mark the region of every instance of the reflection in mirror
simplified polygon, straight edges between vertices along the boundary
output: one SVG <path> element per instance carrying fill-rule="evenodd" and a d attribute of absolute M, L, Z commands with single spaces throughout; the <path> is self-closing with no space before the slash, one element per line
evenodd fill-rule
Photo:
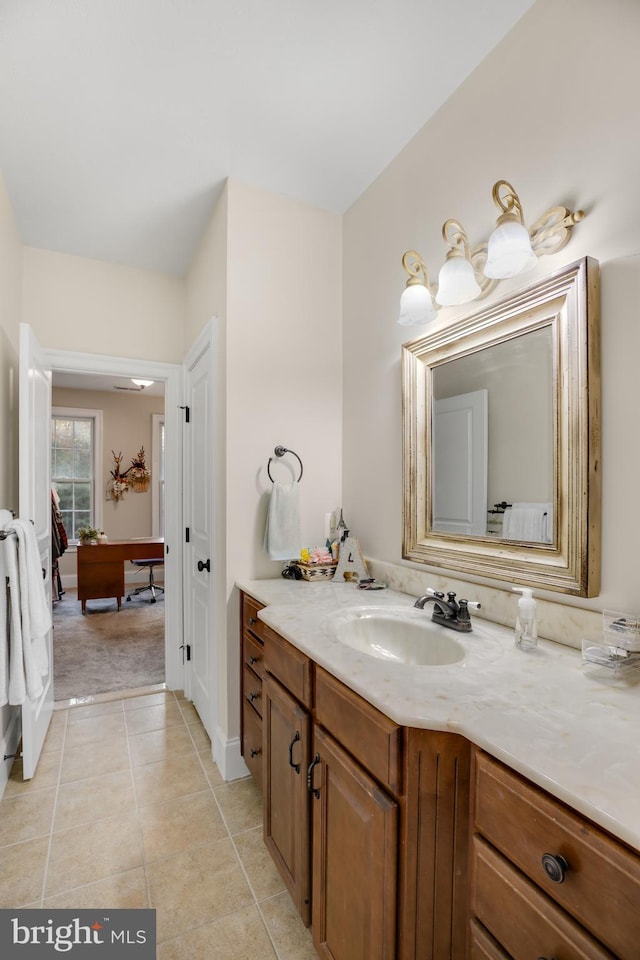
<path fill-rule="evenodd" d="M 402 347 L 403 398 L 403 559 L 435 567 L 582 596 L 596 596 L 599 588 L 600 527 L 600 412 L 598 263 L 587 258 L 468 316 L 451 321 Z"/>
<path fill-rule="evenodd" d="M 433 369 L 432 436 L 433 506 L 432 529 L 436 531 L 530 542 L 553 543 L 554 490 L 555 410 L 552 327 L 548 325 L 445 362 Z"/>

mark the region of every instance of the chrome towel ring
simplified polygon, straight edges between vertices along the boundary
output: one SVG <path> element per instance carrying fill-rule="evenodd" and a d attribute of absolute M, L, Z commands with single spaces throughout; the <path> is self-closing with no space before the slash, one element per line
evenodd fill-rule
<path fill-rule="evenodd" d="M 303 465 L 301 459 L 296 452 L 281 445 L 277 445 L 274 450 L 274 454 L 278 459 L 289 453 L 298 460 L 300 467 L 300 473 L 297 482 L 300 482 L 303 474 Z M 267 466 L 267 473 L 272 483 L 274 482 L 270 472 L 270 465 L 273 459 L 274 458 L 270 457 Z"/>

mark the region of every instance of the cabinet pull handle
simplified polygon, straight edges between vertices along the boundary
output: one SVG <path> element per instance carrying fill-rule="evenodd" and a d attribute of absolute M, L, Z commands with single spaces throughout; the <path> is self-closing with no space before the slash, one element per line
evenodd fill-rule
<path fill-rule="evenodd" d="M 312 787 L 313 768 L 320 763 L 320 757 L 317 752 L 314 758 L 308 767 L 307 776 L 307 787 L 309 791 L 315 799 L 318 799 L 320 795 L 319 789 Z"/>
<path fill-rule="evenodd" d="M 252 748 L 250 751 L 250 757 L 253 758 L 261 754 L 261 749 L 259 748 Z"/>
<path fill-rule="evenodd" d="M 541 862 L 542 867 L 547 877 L 554 883 L 562 883 L 565 879 L 565 874 L 569 867 L 568 861 L 562 856 L 546 853 L 542 855 Z"/>
<path fill-rule="evenodd" d="M 300 764 L 293 761 L 293 752 L 294 746 L 296 742 L 300 741 L 301 737 L 299 731 L 296 731 L 295 735 L 289 745 L 289 765 L 295 770 L 296 774 L 300 774 Z"/>
<path fill-rule="evenodd" d="M 249 665 L 253 665 L 258 662 L 260 658 L 253 655 L 249 657 Z"/>
<path fill-rule="evenodd" d="M 248 621 L 251 626 L 255 625 L 258 621 L 257 618 L 250 616 Z"/>
<path fill-rule="evenodd" d="M 259 698 L 260 694 L 257 692 L 251 692 L 248 697 L 249 701 L 253 703 L 255 700 Z"/>

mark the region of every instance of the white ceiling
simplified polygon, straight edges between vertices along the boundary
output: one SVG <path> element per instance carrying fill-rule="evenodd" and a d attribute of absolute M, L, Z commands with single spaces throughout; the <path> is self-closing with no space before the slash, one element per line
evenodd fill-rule
<path fill-rule="evenodd" d="M 532 0 L 235 0 L 0 0 L 0 162 L 24 244 L 184 275 L 225 178 L 230 176 L 333 211 L 344 212 L 531 5 Z"/>
<path fill-rule="evenodd" d="M 138 387 L 127 377 L 96 374 L 88 374 L 68 373 L 60 371 L 52 371 L 52 387 L 68 388 L 80 390 L 114 393 L 127 397 L 150 396 L 164 396 L 164 382 L 156 381 L 150 385 L 143 388 Z"/>

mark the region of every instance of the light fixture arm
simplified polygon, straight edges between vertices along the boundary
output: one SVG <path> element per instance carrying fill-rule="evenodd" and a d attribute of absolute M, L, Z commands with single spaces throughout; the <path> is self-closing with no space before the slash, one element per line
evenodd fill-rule
<path fill-rule="evenodd" d="M 430 281 L 427 265 L 421 255 L 416 250 L 407 250 L 403 256 L 402 261 L 402 266 L 409 276 L 409 279 L 406 285 L 419 284 L 424 285 L 433 297 L 435 291 Z"/>
<path fill-rule="evenodd" d="M 442 236 L 445 243 L 449 248 L 446 256 L 455 255 L 461 255 L 469 259 L 470 255 L 470 248 L 467 234 L 462 225 L 456 219 L 447 219 L 443 225 L 442 230 Z"/>
<path fill-rule="evenodd" d="M 524 216 L 521 202 L 517 193 L 511 184 L 505 180 L 498 180 L 493 187 L 492 194 L 494 202 L 499 209 L 503 211 L 501 216 L 506 216 L 517 220 L 520 224 L 524 225 Z"/>

